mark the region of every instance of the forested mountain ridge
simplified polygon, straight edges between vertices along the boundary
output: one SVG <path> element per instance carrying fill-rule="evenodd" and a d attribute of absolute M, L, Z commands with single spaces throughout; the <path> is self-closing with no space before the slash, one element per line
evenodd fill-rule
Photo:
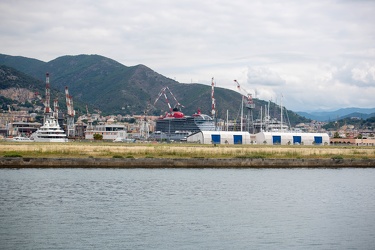
<path fill-rule="evenodd" d="M 186 107 L 181 111 L 188 115 L 195 113 L 198 109 L 207 114 L 211 114 L 211 86 L 197 83 L 188 84 L 180 83 L 164 76 L 143 65 L 125 66 L 111 59 L 98 55 L 62 56 L 48 62 L 44 62 L 34 59 L 23 57 L 16 57 L 0 54 L 0 65 L 6 65 L 16 69 L 43 82 L 45 81 L 45 73 L 49 71 L 51 88 L 55 88 L 62 93 L 67 85 L 70 93 L 73 97 L 75 103 L 80 102 L 100 110 L 105 114 L 142 114 L 150 102 L 149 115 L 159 115 L 169 111 L 164 96 L 160 97 L 158 102 L 153 105 L 161 89 L 168 86 L 178 101 Z M 229 119 L 238 119 L 241 102 L 241 95 L 237 92 L 215 86 L 215 94 L 217 113 L 218 118 L 225 119 L 228 109 Z M 288 111 L 288 115 L 292 124 L 309 121 L 309 119 L 296 115 L 293 111 Z M 264 107 L 268 103 L 254 98 L 255 107 L 253 119 L 260 117 L 260 106 Z M 278 106 L 273 104 L 270 113 L 276 116 L 280 114 Z M 168 99 L 172 106 L 176 103 L 167 91 Z"/>

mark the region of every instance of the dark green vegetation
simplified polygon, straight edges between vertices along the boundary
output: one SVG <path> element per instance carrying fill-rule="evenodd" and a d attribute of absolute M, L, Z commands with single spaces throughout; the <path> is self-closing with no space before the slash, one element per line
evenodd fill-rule
<path fill-rule="evenodd" d="M 9 153 L 4 154 L 3 158 L 4 157 L 24 157 L 22 155 L 18 153 L 11 152 Z"/>
<path fill-rule="evenodd" d="M 336 130 L 341 127 L 347 124 L 353 125 L 356 129 L 364 130 L 368 130 L 372 131 L 375 127 L 375 117 L 372 117 L 367 119 L 355 118 L 356 119 L 350 118 L 346 118 L 336 121 L 334 121 L 330 122 L 323 126 L 324 129 L 331 130 Z"/>
<path fill-rule="evenodd" d="M 95 55 L 63 56 L 48 62 L 22 57 L 18 57 L 0 54 L 0 64 L 17 69 L 23 73 L 12 72 L 25 78 L 25 81 L 13 82 L 6 82 L 7 86 L 32 82 L 32 89 L 44 94 L 45 73 L 49 71 L 51 87 L 60 91 L 59 100 L 64 102 L 64 89 L 67 85 L 70 93 L 73 97 L 75 109 L 85 113 L 84 105 L 88 104 L 91 110 L 95 108 L 100 110 L 105 114 L 119 114 L 123 115 L 130 114 L 140 114 L 144 112 L 149 102 L 151 104 L 148 115 L 161 115 L 169 110 L 164 98 L 160 98 L 156 105 L 152 105 L 163 87 L 168 86 L 181 104 L 186 107 L 181 111 L 188 115 L 195 113 L 199 107 L 202 113 L 211 114 L 211 86 L 196 83 L 192 84 L 180 83 L 159 74 L 144 65 L 139 65 L 128 67 L 106 57 Z M 225 120 L 227 109 L 230 115 L 229 119 L 239 119 L 241 98 L 239 93 L 227 89 L 215 87 L 215 95 L 218 117 Z M 288 110 L 288 116 L 292 125 L 310 120 Z M 267 102 L 255 99 L 254 119 L 259 117 L 260 108 L 265 106 Z M 271 103 L 270 114 L 274 117 L 280 116 L 280 109 L 276 104 Z M 170 104 L 175 105 L 173 98 L 169 96 Z M 64 110 L 65 104 L 61 102 L 60 106 Z M 51 101 L 56 94 L 51 92 Z"/>
<path fill-rule="evenodd" d="M 310 113 L 306 112 L 296 112 L 300 115 L 313 120 L 322 121 L 327 121 L 325 122 L 340 120 L 346 118 L 357 117 L 363 119 L 365 119 L 370 118 L 375 116 L 375 108 L 343 108 L 333 111 L 315 111 Z"/>
<path fill-rule="evenodd" d="M 43 103 L 45 96 L 45 73 L 43 74 L 44 78 L 43 80 L 35 78 L 11 67 L 5 66 L 0 64 L 0 91 L 3 90 L 12 89 L 16 97 L 15 99 L 8 98 L 4 96 L 0 95 L 0 108 L 4 110 L 8 109 L 7 105 L 16 104 L 21 107 L 30 107 L 39 106 L 43 107 Z M 66 110 L 66 106 L 65 95 L 64 91 L 58 90 L 52 84 L 50 94 L 51 92 L 51 105 L 53 105 L 53 99 L 58 98 L 60 110 Z M 29 91 L 33 95 L 31 102 L 23 101 L 22 96 L 27 96 Z M 74 105 L 77 109 L 84 109 L 85 105 L 80 102 L 75 100 Z"/>

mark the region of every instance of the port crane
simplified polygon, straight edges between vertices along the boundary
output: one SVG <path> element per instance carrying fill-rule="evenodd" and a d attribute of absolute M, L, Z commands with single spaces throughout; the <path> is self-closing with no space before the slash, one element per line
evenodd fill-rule
<path fill-rule="evenodd" d="M 149 127 L 149 122 L 147 118 L 148 112 L 150 111 L 151 107 L 151 100 L 149 99 L 147 103 L 147 105 L 143 113 L 143 118 L 141 120 L 140 133 L 140 137 L 146 139 L 149 137 L 150 130 Z"/>
<path fill-rule="evenodd" d="M 184 114 L 180 111 L 179 107 L 183 107 L 184 109 L 184 106 L 178 102 L 177 98 L 175 97 L 169 88 L 170 87 L 163 87 L 159 93 L 158 96 L 154 102 L 154 106 L 157 103 L 161 96 L 164 96 L 165 100 L 166 100 L 170 113 L 165 115 L 168 117 L 180 118 L 184 117 Z M 166 94 L 166 91 L 167 89 L 176 102 L 176 104 L 172 110 L 172 108 Z"/>
<path fill-rule="evenodd" d="M 68 87 L 66 85 L 65 90 L 66 99 L 67 111 L 67 136 L 70 137 L 74 137 L 75 135 L 75 130 L 74 121 L 75 111 L 73 107 L 73 100 L 71 95 L 69 95 Z"/>
<path fill-rule="evenodd" d="M 44 123 L 51 115 L 52 111 L 50 107 L 50 85 L 49 78 L 49 74 L 47 71 L 46 76 L 46 81 L 45 96 L 44 107 L 45 105 L 44 114 Z"/>
<path fill-rule="evenodd" d="M 254 133 L 254 127 L 253 114 L 253 110 L 255 107 L 254 100 L 253 102 L 252 96 L 249 92 L 242 88 L 238 81 L 236 80 L 233 81 L 237 84 L 237 88 L 241 95 L 242 95 L 241 110 L 241 132 L 243 128 L 243 106 L 245 103 L 245 107 L 248 111 L 247 122 L 247 131 Z"/>
<path fill-rule="evenodd" d="M 58 116 L 59 111 L 59 107 L 58 98 L 55 98 L 54 101 L 54 115 L 55 119 L 57 119 L 58 121 L 59 115 Z"/>

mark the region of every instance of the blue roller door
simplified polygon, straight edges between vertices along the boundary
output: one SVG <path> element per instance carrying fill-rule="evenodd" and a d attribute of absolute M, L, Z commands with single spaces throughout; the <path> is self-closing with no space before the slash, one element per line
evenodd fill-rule
<path fill-rule="evenodd" d="M 242 144 L 242 135 L 233 135 L 234 144 Z"/>
<path fill-rule="evenodd" d="M 273 144 L 281 144 L 281 136 L 273 136 Z"/>
<path fill-rule="evenodd" d="M 301 141 L 301 136 L 293 136 L 293 144 L 301 144 L 302 140 Z"/>
<path fill-rule="evenodd" d="M 220 136 L 221 135 L 217 135 L 213 134 L 211 136 L 212 143 L 216 144 L 220 144 L 221 139 Z"/>
<path fill-rule="evenodd" d="M 322 137 L 320 136 L 314 136 L 314 140 L 315 144 L 322 144 L 323 142 Z"/>

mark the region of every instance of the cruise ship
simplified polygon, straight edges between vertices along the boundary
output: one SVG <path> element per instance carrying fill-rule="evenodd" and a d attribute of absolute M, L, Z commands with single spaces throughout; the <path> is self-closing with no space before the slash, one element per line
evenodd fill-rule
<path fill-rule="evenodd" d="M 43 126 L 42 126 L 35 132 L 31 135 L 31 139 L 32 139 L 36 142 L 68 142 L 67 136 L 64 131 L 65 130 L 62 130 L 56 118 L 55 118 L 51 116 L 50 117 L 46 117 Z"/>
<path fill-rule="evenodd" d="M 213 119 L 209 116 L 201 113 L 199 109 L 197 113 L 196 113 L 191 116 L 185 116 L 182 112 L 177 109 L 173 109 L 173 112 L 163 117 L 160 117 L 156 122 L 155 132 L 150 135 L 150 139 L 154 139 L 159 140 L 163 139 L 176 140 L 185 140 L 188 135 L 198 132 L 203 131 L 215 131 L 215 123 Z"/>

